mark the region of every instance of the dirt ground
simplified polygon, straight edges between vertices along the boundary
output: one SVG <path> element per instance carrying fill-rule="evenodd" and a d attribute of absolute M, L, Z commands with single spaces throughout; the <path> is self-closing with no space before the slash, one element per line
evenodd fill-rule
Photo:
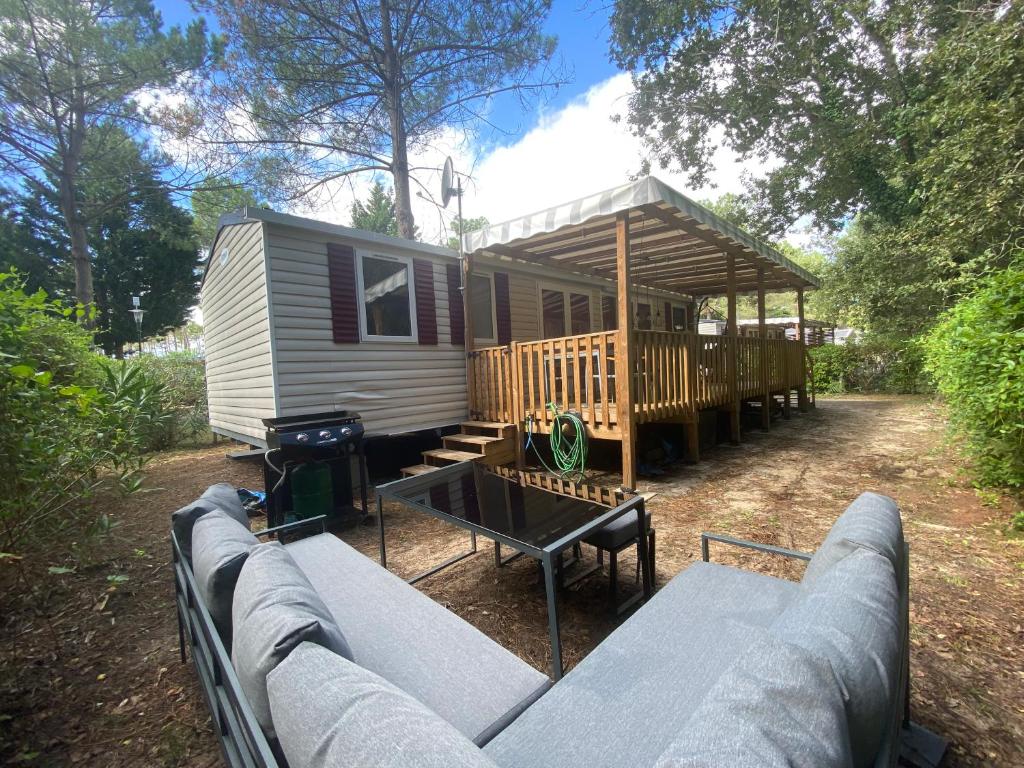
<path fill-rule="evenodd" d="M 1012 502 L 974 493 L 943 441 L 942 413 L 925 399 L 864 397 L 820 400 L 817 411 L 775 425 L 770 434 L 750 431 L 741 447 L 717 447 L 697 466 L 678 465 L 661 478 L 643 482 L 640 490 L 656 493 L 650 504 L 658 537 L 657 580 L 659 587 L 699 557 L 699 531 L 710 530 L 806 550 L 815 548 L 845 505 L 865 489 L 893 495 L 900 503 L 912 558 L 912 711 L 915 719 L 952 741 L 952 765 L 1024 766 L 1024 539 L 1006 532 Z M 78 549 L 73 556 L 0 561 L 4 603 L 0 667 L 0 762 L 38 766 L 216 766 L 221 761 L 193 670 L 179 662 L 169 565 L 168 514 L 218 480 L 259 489 L 259 465 L 227 460 L 223 446 L 160 455 L 150 467 L 149 493 L 106 503 L 115 528 L 104 544 Z M 546 605 L 535 564 L 523 558 L 499 570 L 486 546 L 479 554 L 419 584 L 426 593 L 541 670 L 547 670 Z M 409 576 L 465 546 L 466 536 L 416 514 L 388 511 L 389 566 Z M 590 652 L 617 624 L 606 613 L 606 577 L 596 575 L 575 586 L 562 598 L 564 656 L 569 667 Z M 765 556 L 715 549 L 714 560 L 798 579 L 801 567 Z M 375 529 L 359 528 L 342 537 L 375 557 Z M 633 558 L 626 553 L 621 573 L 624 589 L 632 588 Z"/>

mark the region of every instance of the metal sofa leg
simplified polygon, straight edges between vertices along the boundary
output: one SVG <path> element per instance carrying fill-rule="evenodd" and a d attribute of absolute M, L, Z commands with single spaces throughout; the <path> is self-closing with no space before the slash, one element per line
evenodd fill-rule
<path fill-rule="evenodd" d="M 609 550 L 609 596 L 610 606 L 613 614 L 617 612 L 618 577 L 617 556 L 617 552 L 613 550 Z"/>

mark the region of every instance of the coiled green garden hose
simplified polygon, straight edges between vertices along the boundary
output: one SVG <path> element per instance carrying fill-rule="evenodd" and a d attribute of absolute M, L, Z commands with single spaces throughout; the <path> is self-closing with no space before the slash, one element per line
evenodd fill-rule
<path fill-rule="evenodd" d="M 527 435 L 526 450 L 532 446 L 542 465 L 550 472 L 562 478 L 576 482 L 581 482 L 585 476 L 588 448 L 588 441 L 585 425 L 576 413 L 560 412 L 554 402 L 548 402 L 547 407 L 553 414 L 552 430 L 549 436 L 551 453 L 557 469 L 552 469 L 545 461 L 533 443 L 533 416 L 528 417 L 529 428 Z"/>

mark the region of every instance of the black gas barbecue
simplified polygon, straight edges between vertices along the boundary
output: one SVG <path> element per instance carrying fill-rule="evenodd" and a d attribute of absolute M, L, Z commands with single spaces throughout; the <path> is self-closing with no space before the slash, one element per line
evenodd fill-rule
<path fill-rule="evenodd" d="M 359 414 L 352 411 L 333 411 L 320 413 L 265 419 L 267 448 L 263 470 L 267 501 L 268 526 L 277 526 L 293 520 L 326 514 L 330 525 L 341 526 L 361 521 L 367 514 L 366 466 L 363 445 L 364 430 Z M 354 507 L 353 488 L 357 483 L 360 490 L 361 507 Z M 353 483 L 352 458 L 357 458 L 358 476 Z"/>

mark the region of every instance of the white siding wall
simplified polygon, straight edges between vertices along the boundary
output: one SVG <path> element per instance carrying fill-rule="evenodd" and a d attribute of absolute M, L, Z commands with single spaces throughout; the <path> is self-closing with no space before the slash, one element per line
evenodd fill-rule
<path fill-rule="evenodd" d="M 203 285 L 201 299 L 205 330 L 206 369 L 210 424 L 225 434 L 252 437 L 261 443 L 265 431 L 260 419 L 275 415 L 271 343 L 261 222 L 233 225 L 222 230 Z M 227 261 L 221 264 L 221 254 L 227 249 Z"/>
<path fill-rule="evenodd" d="M 406 255 L 434 262 L 434 285 L 439 343 L 435 346 L 396 342 L 333 343 L 326 248 L 327 241 L 344 242 L 340 237 L 267 222 L 266 241 L 271 267 L 271 307 L 275 328 L 275 365 L 280 416 L 345 409 L 358 411 L 369 434 L 392 434 L 455 424 L 467 417 L 464 350 L 451 344 L 445 259 L 410 249 L 386 249 L 349 240 L 356 251 Z"/>
<path fill-rule="evenodd" d="M 477 255 L 475 262 L 475 271 L 484 274 L 500 271 L 509 273 L 509 287 L 512 337 L 514 341 L 530 341 L 541 337 L 541 315 L 540 290 L 544 288 L 590 295 L 591 328 L 593 332 L 603 330 L 602 295 L 614 296 L 614 284 L 598 279 L 506 261 L 493 261 Z M 667 330 L 668 322 L 664 316 L 664 304 L 666 300 L 682 306 L 686 301 L 677 295 L 640 288 L 636 292 L 633 300 L 651 304 L 653 328 L 659 330 Z"/>

